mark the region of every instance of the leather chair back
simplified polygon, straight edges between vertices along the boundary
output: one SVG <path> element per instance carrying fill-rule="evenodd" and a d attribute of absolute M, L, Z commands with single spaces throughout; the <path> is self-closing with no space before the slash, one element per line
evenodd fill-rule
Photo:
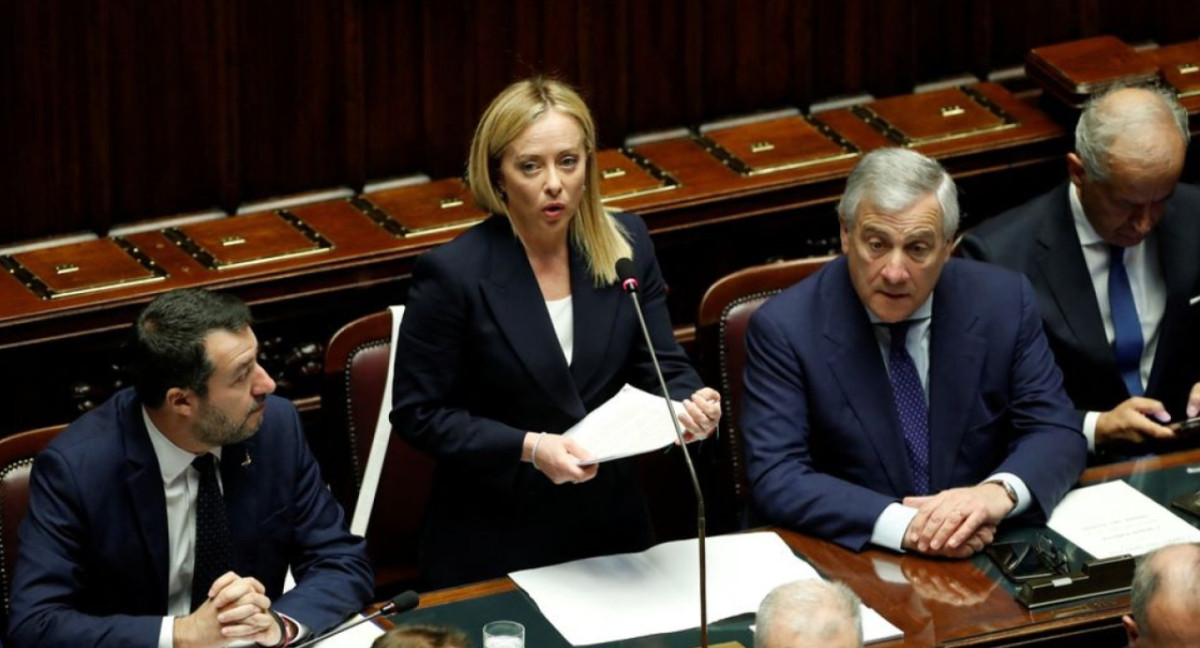
<path fill-rule="evenodd" d="M 716 377 L 723 398 L 720 437 L 722 461 L 718 462 L 713 507 L 717 516 L 742 518 L 749 502 L 749 489 L 746 476 L 741 435 L 738 427 L 743 389 L 743 372 L 746 361 L 745 336 L 751 316 L 772 296 L 814 273 L 835 257 L 825 256 L 765 264 L 737 271 L 718 280 L 707 290 L 700 303 L 697 321 L 697 350 L 708 381 Z"/>
<path fill-rule="evenodd" d="M 29 508 L 29 484 L 31 471 L 35 456 L 53 440 L 67 425 L 58 425 L 20 433 L 0 439 L 0 557 L 0 585 L 2 589 L 5 618 L 9 609 L 12 579 L 16 562 L 18 543 L 17 531 Z"/>
<path fill-rule="evenodd" d="M 384 311 L 354 320 L 335 333 L 327 347 L 324 367 L 325 381 L 322 404 L 327 432 L 321 445 L 328 460 L 330 454 L 337 467 L 325 470 L 335 493 L 349 516 L 353 515 L 373 437 L 389 366 L 393 359 L 391 347 L 391 313 Z M 432 482 L 433 460 L 393 434 L 389 444 L 366 537 L 369 555 L 376 570 L 376 593 L 386 595 L 415 586 L 418 574 L 418 552 L 420 529 Z"/>

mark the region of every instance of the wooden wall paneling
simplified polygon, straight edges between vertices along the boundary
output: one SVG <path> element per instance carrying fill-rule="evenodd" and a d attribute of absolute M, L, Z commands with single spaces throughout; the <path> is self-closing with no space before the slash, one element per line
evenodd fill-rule
<path fill-rule="evenodd" d="M 629 1 L 625 0 L 589 0 L 575 3 L 578 9 L 574 55 L 578 63 L 577 73 L 572 81 L 578 85 L 593 114 L 597 127 L 600 149 L 620 147 L 629 131 L 629 78 L 631 33 L 627 21 Z"/>
<path fill-rule="evenodd" d="M 982 36 L 973 23 L 976 2 L 962 2 L 958 0 L 925 0 L 915 3 L 914 9 L 916 81 L 920 83 L 968 73 L 980 74 L 973 41 Z"/>
<path fill-rule="evenodd" d="M 362 0 L 344 0 L 341 24 L 343 36 L 342 85 L 344 96 L 344 176 L 341 184 L 348 185 L 356 190 L 361 190 L 367 179 L 366 128 L 364 38 L 365 26 L 363 22 L 365 12 Z"/>
<path fill-rule="evenodd" d="M 146 3 L 135 10 L 112 3 L 108 14 L 113 38 L 109 39 L 111 112 L 109 118 L 113 200 L 110 212 L 114 223 L 142 220 L 154 216 L 215 207 L 221 192 L 222 143 L 229 135 L 221 107 L 229 102 L 220 62 L 229 55 L 217 52 L 228 42 L 218 31 L 229 24 L 219 22 L 217 1 L 196 0 L 182 3 Z"/>
<path fill-rule="evenodd" d="M 216 107 L 216 117 L 218 140 L 215 144 L 216 150 L 216 169 L 218 184 L 215 200 L 220 208 L 229 213 L 234 213 L 238 207 L 241 185 L 239 147 L 240 139 L 238 66 L 240 60 L 238 46 L 238 3 L 216 1 L 211 4 L 214 42 L 213 51 L 214 93 L 221 98 Z"/>
<path fill-rule="evenodd" d="M 914 0 L 897 0 L 890 2 L 872 2 L 868 0 L 848 0 L 839 3 L 817 2 L 814 7 L 815 64 L 814 94 L 817 99 L 868 92 L 879 98 L 909 92 L 916 81 L 916 62 L 914 28 L 915 15 Z"/>
<path fill-rule="evenodd" d="M 8 144 L 3 155 L 11 160 L 11 192 L 6 192 L 0 220 L 0 243 L 85 229 L 102 230 L 107 227 L 106 215 L 110 203 L 108 145 L 107 27 L 104 7 L 90 3 L 83 5 L 57 1 L 20 0 L 0 4 L 0 21 L 9 24 L 10 36 L 1 46 L 12 60 L 3 71 L 0 88 L 10 88 L 2 100 L 9 105 L 7 117 L 0 125 Z"/>
<path fill-rule="evenodd" d="M 481 30 L 476 26 L 478 4 L 488 4 L 482 0 L 427 0 L 422 2 L 423 44 L 422 116 L 424 125 L 425 171 L 434 178 L 462 175 L 474 125 L 482 111 L 477 85 L 479 77 L 477 51 L 494 51 L 493 47 L 475 42 L 479 37 L 492 38 L 496 33 L 506 31 L 493 24 L 490 30 Z"/>
<path fill-rule="evenodd" d="M 238 73 L 240 198 L 244 202 L 347 183 L 345 126 L 347 121 L 345 65 L 347 5 L 357 0 L 268 0 L 238 4 Z"/>
<path fill-rule="evenodd" d="M 813 17 L 815 0 L 782 3 L 791 9 L 788 16 L 790 33 L 788 37 L 790 41 L 790 50 L 787 63 L 791 70 L 791 103 L 805 110 L 813 103 L 814 95 L 815 38 Z"/>
<path fill-rule="evenodd" d="M 425 168 L 424 149 L 425 121 L 422 107 L 425 88 L 423 81 L 424 53 L 423 9 L 421 2 L 366 2 L 360 14 L 362 18 L 365 152 L 365 176 L 370 180 L 381 179 L 420 172 Z"/>
<path fill-rule="evenodd" d="M 894 0 L 890 2 L 879 3 L 871 2 L 867 4 L 864 17 L 867 29 L 863 34 L 864 41 L 860 43 L 863 56 L 864 77 L 868 90 L 878 98 L 911 92 L 919 80 L 917 67 L 916 8 L 923 0 Z"/>
<path fill-rule="evenodd" d="M 794 61 L 793 54 L 794 24 L 791 19 L 793 3 L 777 0 L 755 0 L 748 2 L 733 0 L 714 0 L 707 5 L 703 14 L 702 50 L 704 118 L 708 120 L 762 110 L 795 105 L 792 82 Z M 801 6 L 807 3 L 794 3 Z"/>
<path fill-rule="evenodd" d="M 1152 36 L 1161 44 L 1175 43 L 1200 38 L 1200 3 L 1188 0 L 1156 0 L 1150 4 L 1149 13 L 1154 17 Z"/>
<path fill-rule="evenodd" d="M 980 0 L 988 3 L 992 27 L 992 47 L 991 60 L 993 69 L 1023 64 L 1028 51 L 1035 47 L 1072 40 L 1092 35 L 1083 33 L 1079 20 L 1079 0 L 1064 0 L 1057 2 L 1045 2 L 1041 0 Z"/>
<path fill-rule="evenodd" d="M 702 99 L 692 86 L 700 81 L 695 69 L 699 68 L 704 45 L 695 34 L 701 3 L 685 0 L 663 0 L 656 2 L 629 2 L 628 7 L 628 25 L 630 41 L 628 65 L 629 91 L 629 131 L 636 133 L 697 124 L 701 119 Z"/>

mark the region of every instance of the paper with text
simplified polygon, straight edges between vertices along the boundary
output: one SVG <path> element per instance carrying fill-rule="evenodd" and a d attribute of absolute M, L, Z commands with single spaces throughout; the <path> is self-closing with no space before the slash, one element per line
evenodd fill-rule
<path fill-rule="evenodd" d="M 580 463 L 586 465 L 646 453 L 661 449 L 675 442 L 676 438 L 675 429 L 663 398 L 626 384 L 619 392 L 564 433 L 586 448 L 593 456 L 592 460 Z M 676 415 L 683 411 L 683 405 L 675 400 Z"/>
<path fill-rule="evenodd" d="M 660 544 L 644 552 L 592 558 L 536 569 L 514 572 L 509 576 L 532 598 L 546 618 L 571 644 L 579 646 L 697 628 L 699 624 L 698 542 L 693 539 Z M 763 598 L 773 587 L 795 580 L 820 577 L 808 563 L 797 557 L 780 537 L 771 531 L 707 538 L 708 595 L 708 618 L 710 622 L 756 611 Z M 864 639 L 872 641 L 903 636 L 901 631 L 865 605 L 863 609 Z"/>
<path fill-rule="evenodd" d="M 1097 559 L 1103 559 L 1127 554 L 1139 556 L 1169 544 L 1200 541 L 1200 531 L 1125 482 L 1120 480 L 1071 490 L 1056 507 L 1046 525 Z"/>

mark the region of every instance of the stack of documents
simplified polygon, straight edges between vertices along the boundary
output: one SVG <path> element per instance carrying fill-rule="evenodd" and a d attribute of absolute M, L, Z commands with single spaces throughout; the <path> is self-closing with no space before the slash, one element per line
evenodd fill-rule
<path fill-rule="evenodd" d="M 1098 560 L 1124 555 L 1139 556 L 1166 545 L 1189 542 L 1200 542 L 1200 531 L 1122 480 L 1070 490 L 1055 509 L 1046 525 Z"/>
<path fill-rule="evenodd" d="M 575 440 L 593 455 L 593 459 L 583 464 L 591 464 L 655 451 L 674 443 L 677 438 L 673 421 L 667 408 L 665 399 L 626 384 L 619 392 L 563 434 Z M 676 415 L 683 411 L 681 402 L 673 401 Z"/>
<path fill-rule="evenodd" d="M 640 553 L 597 557 L 541 568 L 515 572 L 509 575 L 532 598 L 546 618 L 572 644 L 578 646 L 697 628 L 699 624 L 698 542 L 694 539 L 662 544 Z M 708 619 L 714 621 L 756 611 L 766 593 L 782 583 L 819 576 L 813 568 L 794 554 L 776 533 L 764 532 L 713 537 L 707 540 L 708 598 Z M 863 606 L 864 639 L 868 642 L 903 636 L 901 631 L 873 610 Z"/>

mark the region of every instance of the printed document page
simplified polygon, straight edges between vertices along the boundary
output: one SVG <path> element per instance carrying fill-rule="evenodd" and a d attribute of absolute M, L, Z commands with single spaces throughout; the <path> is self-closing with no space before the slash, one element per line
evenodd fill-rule
<path fill-rule="evenodd" d="M 579 646 L 697 628 L 699 624 L 698 542 L 694 539 L 660 544 L 644 552 L 597 557 L 541 568 L 515 572 L 509 575 L 532 598 L 546 618 L 571 644 Z M 708 587 L 708 618 L 711 622 L 755 611 L 767 593 L 780 584 L 806 578 L 820 578 L 815 569 L 794 554 L 780 537 L 771 531 L 720 536 L 707 539 Z M 864 636 L 868 642 L 903 636 L 900 630 L 869 608 L 863 607 Z"/>
<path fill-rule="evenodd" d="M 1175 543 L 1200 541 L 1200 531 L 1125 482 L 1120 480 L 1071 490 L 1056 507 L 1047 524 L 1052 529 L 1097 559 L 1126 555 L 1140 556 L 1160 547 Z"/>
<path fill-rule="evenodd" d="M 665 447 L 675 442 L 676 433 L 664 399 L 626 384 L 619 392 L 564 433 L 585 447 L 594 457 L 593 461 L 581 462 L 585 465 L 651 452 Z M 682 404 L 674 400 L 676 415 L 683 410 Z"/>

